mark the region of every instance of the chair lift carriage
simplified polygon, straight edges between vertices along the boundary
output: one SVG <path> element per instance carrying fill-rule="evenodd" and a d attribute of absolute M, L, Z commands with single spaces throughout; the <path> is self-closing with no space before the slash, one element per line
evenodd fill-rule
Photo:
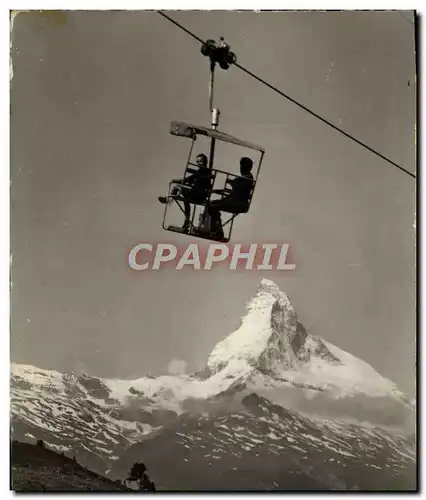
<path fill-rule="evenodd" d="M 226 70 L 236 62 L 236 55 L 231 52 L 228 44 L 221 38 L 219 44 L 210 39 L 202 45 L 201 52 L 210 59 L 210 76 L 209 101 L 211 116 L 211 128 L 207 127 L 172 121 L 169 134 L 192 139 L 183 179 L 183 183 L 188 176 L 197 173 L 197 166 L 192 160 L 193 148 L 198 135 L 210 138 L 210 150 L 208 167 L 211 171 L 211 187 L 204 200 L 198 202 L 190 201 L 191 207 L 191 214 L 189 228 L 183 228 L 178 226 L 166 225 L 166 221 L 169 204 L 165 203 L 165 208 L 162 226 L 165 230 L 181 233 L 201 238 L 217 241 L 226 242 L 230 240 L 235 217 L 241 213 L 248 213 L 265 152 L 264 148 L 232 136 L 217 129 L 219 120 L 219 110 L 213 107 L 213 94 L 215 65 L 219 64 L 222 69 Z M 210 204 L 214 195 L 213 191 L 217 175 L 221 174 L 225 175 L 225 185 L 221 186 L 222 194 L 220 199 L 230 194 L 230 181 L 241 176 L 214 168 L 214 161 L 216 141 L 228 143 L 255 151 L 259 154 L 258 162 L 253 161 L 253 165 L 258 165 L 253 179 L 253 184 L 248 201 L 244 206 L 231 212 L 225 208 L 219 211 L 227 213 L 229 217 L 225 222 L 221 222 L 222 233 L 220 237 L 210 229 L 208 212 Z M 173 182 L 169 186 L 168 199 L 174 201 L 184 214 L 182 203 L 186 200 L 182 195 L 170 195 Z M 205 208 L 199 218 L 198 223 L 195 218 L 197 204 Z M 223 229 L 228 229 L 226 237 Z"/>

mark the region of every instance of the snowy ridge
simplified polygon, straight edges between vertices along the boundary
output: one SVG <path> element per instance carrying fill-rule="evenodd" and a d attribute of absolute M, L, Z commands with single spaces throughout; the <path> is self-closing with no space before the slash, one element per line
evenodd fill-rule
<path fill-rule="evenodd" d="M 40 390 L 47 389 L 51 392 L 63 392 L 72 383 L 77 385 L 86 398 L 106 407 L 116 404 L 126 405 L 143 400 L 145 407 L 150 411 L 163 409 L 182 414 L 182 403 L 186 400 L 207 400 L 236 387 L 245 388 L 253 392 L 267 388 L 296 387 L 310 391 L 326 392 L 332 399 L 348 397 L 361 394 L 367 397 L 388 397 L 411 407 L 411 403 L 393 382 L 381 376 L 370 365 L 327 342 L 306 332 L 289 299 L 272 281 L 263 279 L 258 286 L 255 296 L 247 305 L 247 311 L 239 328 L 217 344 L 208 358 L 206 371 L 208 376 L 201 378 L 195 375 L 167 375 L 156 377 L 143 377 L 133 380 L 107 379 L 72 373 L 64 375 L 55 371 L 43 370 L 27 365 L 12 364 L 12 375 L 18 380 Z M 87 384 L 95 385 L 89 392 Z"/>
<path fill-rule="evenodd" d="M 13 433 L 19 439 L 32 442 L 37 439 L 42 439 L 48 447 L 54 450 L 67 452 L 92 463 L 92 468 L 102 473 L 112 454 L 117 452 L 125 447 L 138 442 L 150 433 L 158 431 L 161 426 L 154 426 L 135 417 L 133 412 L 123 414 L 118 403 L 110 399 L 107 390 L 102 392 L 102 382 L 98 379 L 89 377 L 85 374 L 62 374 L 56 371 L 42 370 L 32 366 L 12 364 L 11 395 L 11 413 Z"/>

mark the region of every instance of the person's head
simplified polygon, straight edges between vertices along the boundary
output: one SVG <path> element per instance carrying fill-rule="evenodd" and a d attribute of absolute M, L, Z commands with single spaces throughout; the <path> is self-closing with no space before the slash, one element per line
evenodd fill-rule
<path fill-rule="evenodd" d="M 196 160 L 197 166 L 202 167 L 207 167 L 207 156 L 204 154 L 201 153 L 197 155 Z"/>
<path fill-rule="evenodd" d="M 250 173 L 253 167 L 253 162 L 250 158 L 246 157 L 242 157 L 240 160 L 240 171 L 242 175 L 246 175 Z"/>

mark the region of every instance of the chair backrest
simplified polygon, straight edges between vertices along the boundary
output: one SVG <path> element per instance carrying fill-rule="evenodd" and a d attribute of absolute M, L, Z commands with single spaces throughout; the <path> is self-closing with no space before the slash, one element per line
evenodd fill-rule
<path fill-rule="evenodd" d="M 248 195 L 245 201 L 243 202 L 245 203 L 249 206 L 250 206 L 255 186 L 256 182 L 254 179 L 252 180 L 245 178 L 242 176 L 240 176 L 232 174 L 228 174 L 225 183 L 225 187 L 224 192 L 228 193 L 232 196 L 233 192 L 232 188 L 227 188 L 227 185 L 231 184 L 230 183 L 230 179 L 231 175 L 234 178 L 239 178 L 247 180 L 247 186 L 250 181 L 252 185 L 250 190 L 248 191 Z"/>

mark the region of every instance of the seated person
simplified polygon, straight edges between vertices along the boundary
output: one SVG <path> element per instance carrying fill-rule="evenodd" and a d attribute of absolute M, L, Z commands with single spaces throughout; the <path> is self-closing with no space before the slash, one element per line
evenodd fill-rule
<path fill-rule="evenodd" d="M 221 221 L 220 211 L 226 211 L 235 214 L 246 212 L 248 211 L 251 192 L 254 185 L 254 180 L 251 171 L 253 167 L 253 161 L 247 157 L 242 157 L 240 161 L 240 167 L 241 177 L 237 177 L 228 181 L 232 188 L 231 193 L 218 200 L 211 201 L 209 207 L 209 214 L 211 218 L 211 228 L 212 232 L 223 236 Z M 212 193 L 222 194 L 224 190 L 213 190 Z"/>
<path fill-rule="evenodd" d="M 185 220 L 183 227 L 184 231 L 190 229 L 190 216 L 191 208 L 190 203 L 204 203 L 209 195 L 211 189 L 212 179 L 212 172 L 207 165 L 207 156 L 203 154 L 198 154 L 196 160 L 198 169 L 195 173 L 190 175 L 183 179 L 175 179 L 171 181 L 177 185 L 173 186 L 170 195 L 173 196 L 181 196 L 184 198 Z M 162 196 L 157 199 L 164 204 L 168 202 L 167 197 Z"/>

